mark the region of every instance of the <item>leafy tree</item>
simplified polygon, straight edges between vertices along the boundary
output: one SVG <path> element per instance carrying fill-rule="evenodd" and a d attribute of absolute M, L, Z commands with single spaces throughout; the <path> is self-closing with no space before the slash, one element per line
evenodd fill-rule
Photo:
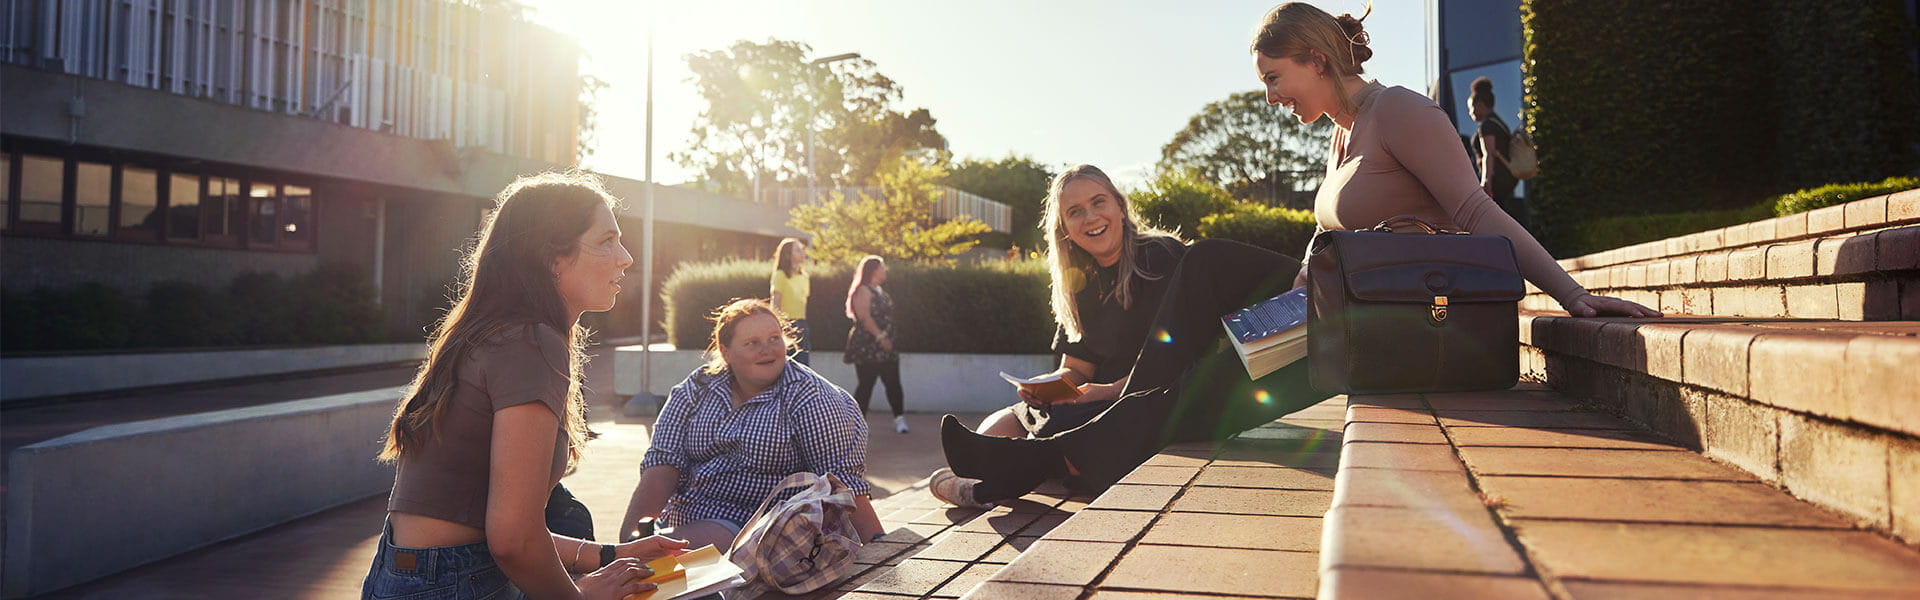
<path fill-rule="evenodd" d="M 1188 124 L 1163 147 L 1159 171 L 1176 173 L 1192 170 L 1236 197 L 1269 204 L 1286 204 L 1291 194 L 1284 193 L 1293 187 L 1287 172 L 1315 170 L 1322 164 L 1333 127 L 1324 119 L 1311 125 L 1302 125 L 1286 111 L 1266 104 L 1263 92 L 1258 90 L 1239 93 L 1209 104 L 1189 120 Z"/>
<path fill-rule="evenodd" d="M 1127 194 L 1139 216 L 1149 225 L 1178 233 L 1190 238 L 1196 234 L 1203 217 L 1231 210 L 1235 203 L 1231 195 L 1195 171 L 1161 172 L 1147 182 L 1144 188 Z"/>
<path fill-rule="evenodd" d="M 699 172 L 710 190 L 742 196 L 749 195 L 757 180 L 761 186 L 804 184 L 807 177 L 807 144 L 810 130 L 815 132 L 815 169 L 820 186 L 831 187 L 868 181 L 886 158 L 914 148 L 942 148 L 946 144 L 925 108 L 903 113 L 895 108 L 902 93 L 896 82 L 879 73 L 872 61 L 858 59 L 815 65 L 809 62 L 812 47 L 802 42 L 775 40 L 759 43 L 742 40 L 725 49 L 694 53 L 685 57 L 693 73 L 692 80 L 708 106 L 696 120 L 689 149 L 669 156 L 681 165 Z"/>
<path fill-rule="evenodd" d="M 1012 211 L 1011 235 L 1012 243 L 1029 250 L 1040 248 L 1045 240 L 1038 227 L 1049 183 L 1054 174 L 1052 170 L 1029 157 L 1011 154 L 998 160 L 974 159 L 962 160 L 951 169 L 946 179 L 947 185 L 1008 205 Z"/>
<path fill-rule="evenodd" d="M 863 192 L 855 199 L 834 191 L 826 201 L 796 206 L 791 210 L 789 224 L 811 237 L 810 255 L 815 261 L 831 264 L 850 264 L 869 253 L 892 259 L 939 261 L 967 251 L 977 244 L 976 236 L 990 231 L 989 227 L 967 215 L 939 223 L 934 222 L 931 211 L 942 192 L 940 182 L 949 174 L 940 164 L 896 157 L 884 162 L 873 180 L 882 197 L 873 197 Z"/>
<path fill-rule="evenodd" d="M 583 162 L 594 153 L 598 140 L 597 136 L 598 116 L 598 94 L 609 85 L 603 80 L 590 74 L 580 75 L 581 85 L 578 102 L 576 138 L 575 164 Z"/>

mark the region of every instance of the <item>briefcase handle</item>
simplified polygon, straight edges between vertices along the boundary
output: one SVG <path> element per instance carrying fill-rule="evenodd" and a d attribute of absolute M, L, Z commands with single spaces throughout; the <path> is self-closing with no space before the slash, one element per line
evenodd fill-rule
<path fill-rule="evenodd" d="M 1409 215 L 1401 215 L 1384 220 L 1367 231 L 1386 233 L 1394 233 L 1392 226 L 1401 223 L 1411 223 L 1416 225 L 1428 234 L 1467 234 L 1468 232 L 1443 229 L 1423 219 Z"/>

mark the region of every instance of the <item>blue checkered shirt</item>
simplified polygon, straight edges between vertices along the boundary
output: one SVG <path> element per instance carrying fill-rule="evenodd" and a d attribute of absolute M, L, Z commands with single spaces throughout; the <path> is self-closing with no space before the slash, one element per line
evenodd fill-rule
<path fill-rule="evenodd" d="M 642 470 L 657 465 L 673 465 L 681 476 L 660 518 L 670 528 L 697 520 L 722 519 L 744 525 L 780 481 L 794 472 L 833 473 L 857 495 L 867 495 L 871 485 L 864 479 L 868 432 L 864 416 L 847 393 L 803 365 L 789 361 L 776 383 L 736 409 L 731 404 L 731 370 L 712 375 L 698 370 L 673 388 L 656 424 L 650 447 L 643 458 Z"/>

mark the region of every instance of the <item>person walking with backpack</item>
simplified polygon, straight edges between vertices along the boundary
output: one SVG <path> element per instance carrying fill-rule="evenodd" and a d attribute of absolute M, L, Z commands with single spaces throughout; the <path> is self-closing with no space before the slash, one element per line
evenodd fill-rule
<path fill-rule="evenodd" d="M 1475 160 L 1480 176 L 1480 186 L 1505 212 L 1524 228 L 1528 226 L 1529 216 L 1522 200 L 1515 197 L 1515 190 L 1518 181 L 1508 164 L 1508 150 L 1514 132 L 1495 112 L 1495 97 L 1491 80 L 1483 76 L 1471 81 L 1469 101 L 1472 117 L 1479 125 L 1473 141 Z"/>

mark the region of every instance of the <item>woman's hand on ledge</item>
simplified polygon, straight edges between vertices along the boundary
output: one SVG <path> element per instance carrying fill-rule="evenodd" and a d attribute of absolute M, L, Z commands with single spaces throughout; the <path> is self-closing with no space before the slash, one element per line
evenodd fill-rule
<path fill-rule="evenodd" d="M 1659 318 L 1664 316 L 1661 312 L 1627 300 L 1590 294 L 1584 294 L 1563 306 L 1572 317 L 1621 316 L 1635 318 Z"/>

